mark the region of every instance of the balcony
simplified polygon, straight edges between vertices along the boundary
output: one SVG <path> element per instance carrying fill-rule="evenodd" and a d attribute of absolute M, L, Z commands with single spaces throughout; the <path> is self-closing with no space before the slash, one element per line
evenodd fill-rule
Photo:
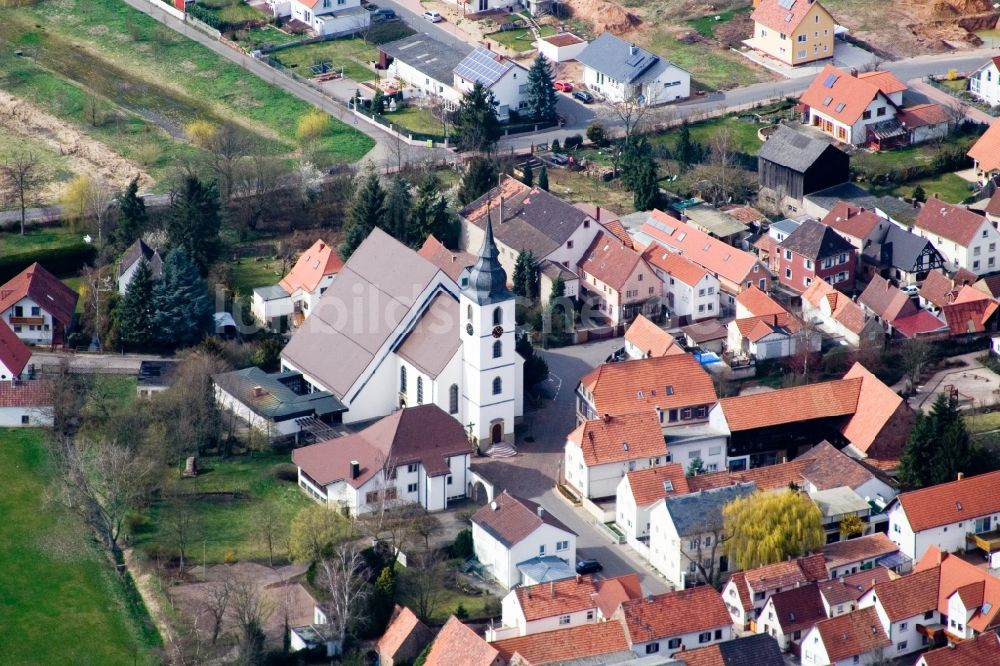
<path fill-rule="evenodd" d="M 989 554 L 995 551 L 1000 551 L 1000 530 L 991 530 L 991 531 L 974 534 L 970 533 L 966 535 L 967 543 L 970 547 L 976 547 Z"/>
<path fill-rule="evenodd" d="M 9 322 L 12 325 L 31 325 L 40 326 L 44 325 L 44 316 L 11 316 Z"/>

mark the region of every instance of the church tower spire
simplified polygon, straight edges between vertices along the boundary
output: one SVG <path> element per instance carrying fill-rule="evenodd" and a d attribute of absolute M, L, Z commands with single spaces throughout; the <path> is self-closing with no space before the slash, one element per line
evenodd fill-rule
<path fill-rule="evenodd" d="M 478 259 L 471 269 L 467 286 L 463 291 L 469 299 L 480 305 L 484 305 L 514 298 L 507 288 L 507 275 L 499 260 L 499 252 L 494 237 L 491 217 L 488 213 L 487 217 L 484 241 L 479 253 Z"/>

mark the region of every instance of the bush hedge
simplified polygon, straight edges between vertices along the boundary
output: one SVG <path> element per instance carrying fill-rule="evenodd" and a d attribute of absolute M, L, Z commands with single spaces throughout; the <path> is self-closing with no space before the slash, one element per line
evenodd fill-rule
<path fill-rule="evenodd" d="M 0 283 L 4 283 L 22 271 L 36 261 L 52 273 L 58 276 L 78 274 L 85 265 L 92 262 L 96 256 L 96 250 L 92 245 L 81 244 L 77 245 L 36 250 L 26 253 L 11 254 L 0 257 Z"/>

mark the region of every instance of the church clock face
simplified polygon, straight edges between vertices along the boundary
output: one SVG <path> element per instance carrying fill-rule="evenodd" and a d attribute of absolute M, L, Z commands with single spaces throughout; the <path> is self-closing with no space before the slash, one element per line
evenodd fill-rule
<path fill-rule="evenodd" d="M 467 334 L 471 336 L 472 335 L 474 334 L 474 328 L 472 323 L 467 323 L 466 328 Z"/>
<path fill-rule="evenodd" d="M 493 328 L 492 332 L 492 336 L 495 338 L 499 338 L 503 335 L 504 329 L 503 331 L 503 327 L 498 325 Z"/>

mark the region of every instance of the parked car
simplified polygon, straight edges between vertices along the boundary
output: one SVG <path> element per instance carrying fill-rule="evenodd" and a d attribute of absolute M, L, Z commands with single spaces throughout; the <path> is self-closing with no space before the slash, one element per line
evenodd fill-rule
<path fill-rule="evenodd" d="M 586 574 L 590 574 L 599 572 L 603 570 L 603 567 L 597 559 L 582 559 L 577 561 L 576 566 L 576 573 L 581 575 Z"/>
<path fill-rule="evenodd" d="M 439 12 L 431 10 L 423 12 L 423 18 L 432 22 L 433 23 L 442 22 L 443 18 Z"/>
<path fill-rule="evenodd" d="M 564 92 L 569 93 L 573 92 L 573 87 L 572 83 L 565 81 L 555 81 L 553 86 L 556 90 Z"/>
<path fill-rule="evenodd" d="M 397 15 L 395 11 L 391 9 L 382 8 L 374 11 L 371 18 L 376 21 L 386 21 L 396 19 Z"/>
<path fill-rule="evenodd" d="M 572 92 L 572 96 L 577 99 L 581 101 L 585 104 L 591 104 L 594 100 L 593 95 L 588 92 L 581 90 L 576 90 Z"/>
<path fill-rule="evenodd" d="M 919 292 L 919 287 L 915 284 L 907 284 L 900 287 L 901 291 L 910 296 L 916 296 Z"/>
<path fill-rule="evenodd" d="M 605 360 L 606 363 L 612 363 L 620 361 L 625 359 L 627 355 L 625 347 L 620 347 L 612 352 Z"/>

